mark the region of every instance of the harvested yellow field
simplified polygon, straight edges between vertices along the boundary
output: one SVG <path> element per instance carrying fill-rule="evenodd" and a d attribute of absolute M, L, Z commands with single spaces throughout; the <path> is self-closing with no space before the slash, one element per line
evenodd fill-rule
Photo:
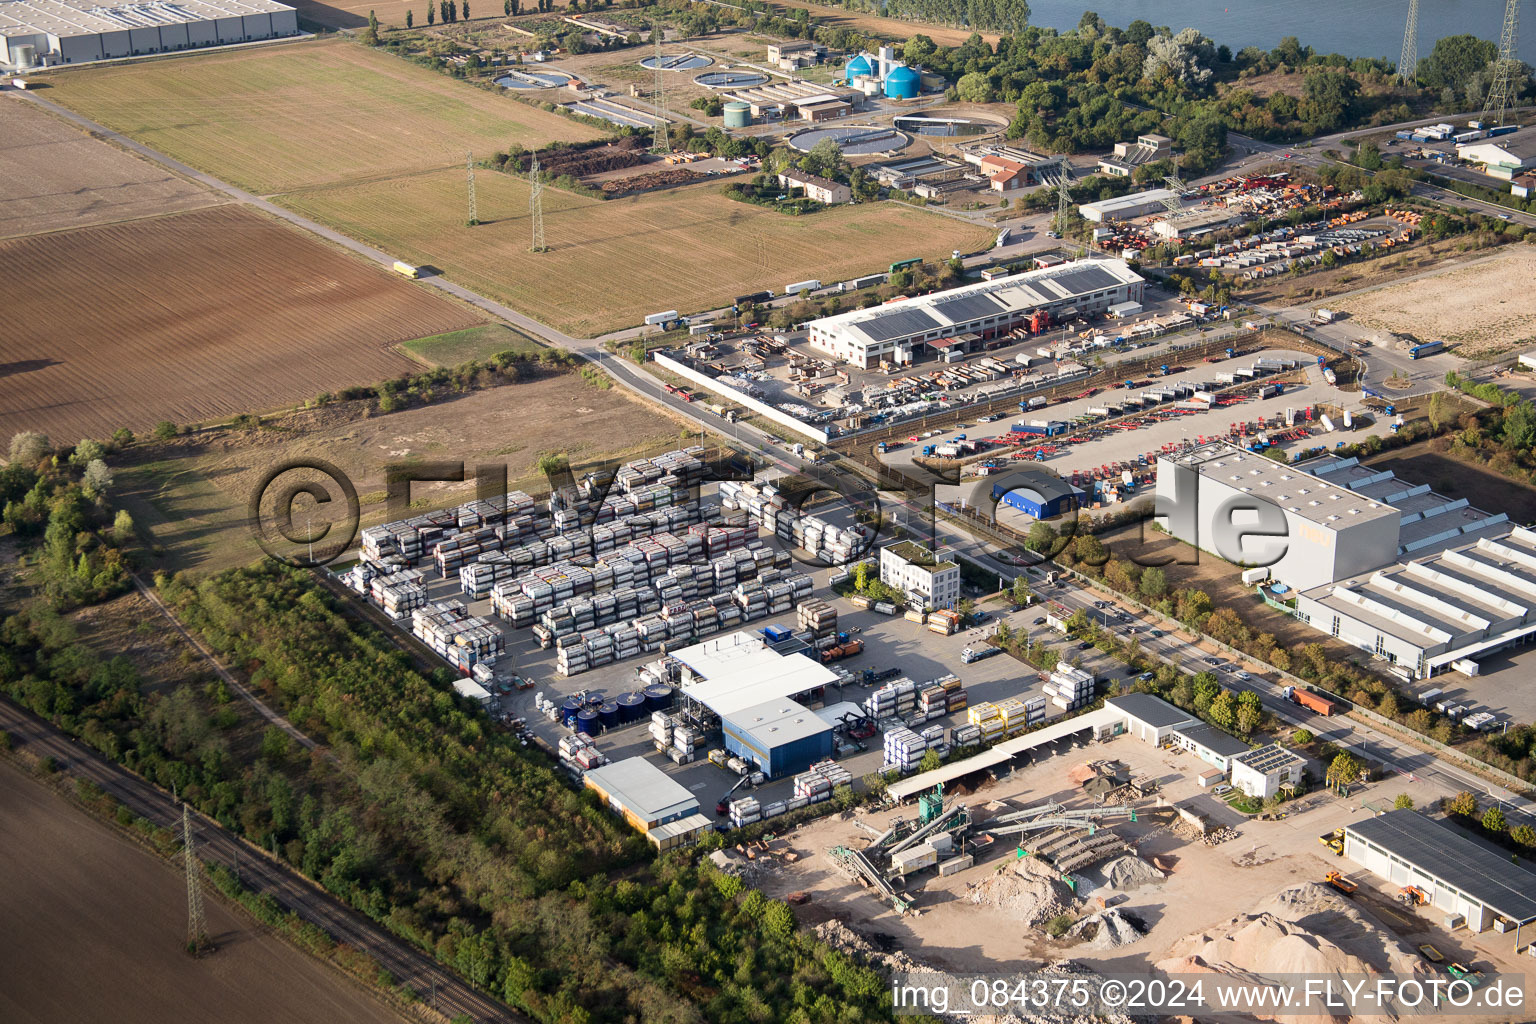
<path fill-rule="evenodd" d="M 261 195 L 361 179 L 383 178 L 464 164 L 466 150 L 486 156 L 515 142 L 534 148 L 551 141 L 595 139 L 603 133 L 496 93 L 478 89 L 378 50 L 336 38 L 126 65 L 75 69 L 49 77 L 49 98 L 185 163 Z"/>
<path fill-rule="evenodd" d="M 810 278 L 835 281 L 878 270 L 899 259 L 948 257 L 952 249 L 971 251 L 987 244 L 991 231 L 888 202 L 835 207 L 813 215 L 792 217 L 725 198 L 716 182 L 604 202 L 554 190 L 545 190 L 544 224 L 549 253 L 530 253 L 529 187 L 522 179 L 488 171 L 477 176 L 478 227 L 467 228 L 464 174 L 457 170 L 303 192 L 280 199 L 287 206 L 414 263 L 437 266 L 451 279 L 572 335 L 589 336 L 640 323 L 646 314 L 675 308 L 685 312 L 728 306 L 736 295 Z"/>
<path fill-rule="evenodd" d="M 1442 340 L 1457 345 L 1456 354 L 1470 359 L 1529 346 L 1536 337 L 1536 316 L 1530 295 L 1531 282 L 1536 280 L 1536 252 L 1527 246 L 1514 246 L 1493 257 L 1439 273 L 1426 275 L 1398 284 L 1350 296 L 1329 305 L 1348 313 L 1358 324 L 1384 331 L 1409 334 L 1423 341 Z"/>

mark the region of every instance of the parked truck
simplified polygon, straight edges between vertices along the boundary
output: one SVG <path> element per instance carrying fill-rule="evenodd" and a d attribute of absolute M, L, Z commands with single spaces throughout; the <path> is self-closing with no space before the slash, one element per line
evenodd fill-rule
<path fill-rule="evenodd" d="M 961 653 L 961 663 L 969 664 L 1002 653 L 1001 648 L 990 646 L 983 646 L 979 648 L 966 647 Z"/>
<path fill-rule="evenodd" d="M 398 260 L 393 262 L 392 268 L 395 272 L 412 279 L 418 279 L 420 276 L 420 269 L 416 266 Z"/>
<path fill-rule="evenodd" d="M 1412 346 L 1408 352 L 1409 358 L 1415 360 L 1441 352 L 1446 345 L 1443 341 L 1432 341 Z"/>
<path fill-rule="evenodd" d="M 824 650 L 820 653 L 820 659 L 824 664 L 861 654 L 864 649 L 864 642 L 859 639 L 851 639 L 839 644 L 835 645 Z"/>
<path fill-rule="evenodd" d="M 1283 694 L 1286 698 L 1299 705 L 1324 716 L 1332 716 L 1337 710 L 1337 706 L 1334 701 L 1308 690 L 1292 686 L 1288 686 L 1283 689 Z"/>
<path fill-rule="evenodd" d="M 679 314 L 677 310 L 671 310 L 648 315 L 643 319 L 646 326 L 656 326 L 670 323 L 679 319 Z"/>
<path fill-rule="evenodd" d="M 803 292 L 811 292 L 816 291 L 822 288 L 822 281 L 813 279 L 786 285 L 784 292 L 785 295 L 794 295 Z"/>
<path fill-rule="evenodd" d="M 1313 322 L 1319 324 L 1325 324 L 1333 322 L 1337 316 L 1335 312 L 1325 308 L 1318 308 L 1315 312 L 1313 318 Z"/>

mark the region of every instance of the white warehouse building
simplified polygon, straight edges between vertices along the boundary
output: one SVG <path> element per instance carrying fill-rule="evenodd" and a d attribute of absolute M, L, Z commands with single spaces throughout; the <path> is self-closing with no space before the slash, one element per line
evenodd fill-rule
<path fill-rule="evenodd" d="M 1097 315 L 1120 303 L 1142 300 L 1146 283 L 1121 259 L 1089 259 L 1003 277 L 872 308 L 852 310 L 809 322 L 808 342 L 838 360 L 867 369 L 877 366 L 882 360 L 900 361 L 923 349 L 940 350 L 954 345 L 961 336 L 973 336 L 978 343 L 1007 333 L 1024 324 L 1039 311 L 1048 315 L 1053 322 L 1079 315 Z"/>
<path fill-rule="evenodd" d="M 296 10 L 272 0 L 163 0 L 107 4 L 84 0 L 2 0 L 0 10 L 0 59 L 16 68 L 73 64 L 299 35 Z"/>
<path fill-rule="evenodd" d="M 1238 565 L 1268 566 L 1272 577 L 1302 591 L 1393 562 L 1398 555 L 1399 511 L 1391 506 L 1293 467 L 1220 441 L 1159 459 L 1154 516 L 1174 537 Z"/>

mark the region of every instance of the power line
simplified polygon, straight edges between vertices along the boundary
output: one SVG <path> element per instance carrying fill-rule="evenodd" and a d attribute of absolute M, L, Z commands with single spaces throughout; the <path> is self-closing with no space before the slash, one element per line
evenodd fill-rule
<path fill-rule="evenodd" d="M 1419 0 L 1409 0 L 1407 19 L 1398 68 L 1398 79 L 1405 84 L 1414 80 L 1417 66 Z"/>
<path fill-rule="evenodd" d="M 530 176 L 531 187 L 530 196 L 530 215 L 532 227 L 531 252 L 538 253 L 547 251 L 545 240 L 542 204 L 543 185 L 540 176 L 538 160 L 535 152 L 532 157 Z"/>
<path fill-rule="evenodd" d="M 195 956 L 211 950 L 211 944 L 208 937 L 201 887 L 201 864 L 196 855 L 189 805 L 183 804 L 183 842 L 187 890 L 188 922 L 186 947 Z"/>
<path fill-rule="evenodd" d="M 475 180 L 472 151 L 466 151 L 467 188 L 468 192 L 468 225 L 473 226 L 478 225 Z"/>
<path fill-rule="evenodd" d="M 1504 122 L 1508 111 L 1518 92 L 1518 85 L 1523 65 L 1518 56 L 1517 48 L 1520 0 L 1506 0 L 1503 29 L 1501 35 L 1500 51 L 1495 65 L 1494 76 L 1481 117 L 1486 127 L 1501 126 Z"/>

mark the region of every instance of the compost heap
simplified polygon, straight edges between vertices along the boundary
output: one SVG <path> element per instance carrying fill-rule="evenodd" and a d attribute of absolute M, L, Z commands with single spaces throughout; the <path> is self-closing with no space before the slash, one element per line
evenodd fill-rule
<path fill-rule="evenodd" d="M 1192 934 L 1174 943 L 1156 969 L 1170 973 L 1212 972 L 1247 980 L 1278 974 L 1334 975 L 1391 973 L 1430 973 L 1425 964 L 1369 914 L 1324 885 L 1308 882 L 1284 889 L 1256 905 L 1254 909 L 1205 932 Z M 1314 1024 L 1331 1019 L 1320 1015 L 1301 1016 L 1279 1014 L 1261 1018 L 1289 1024 Z"/>
<path fill-rule="evenodd" d="M 1038 858 L 1026 857 L 975 886 L 968 895 L 972 903 L 1000 907 L 1027 926 L 1038 926 L 1073 909 L 1075 898 L 1070 888 L 1061 881 L 1057 872 Z"/>

